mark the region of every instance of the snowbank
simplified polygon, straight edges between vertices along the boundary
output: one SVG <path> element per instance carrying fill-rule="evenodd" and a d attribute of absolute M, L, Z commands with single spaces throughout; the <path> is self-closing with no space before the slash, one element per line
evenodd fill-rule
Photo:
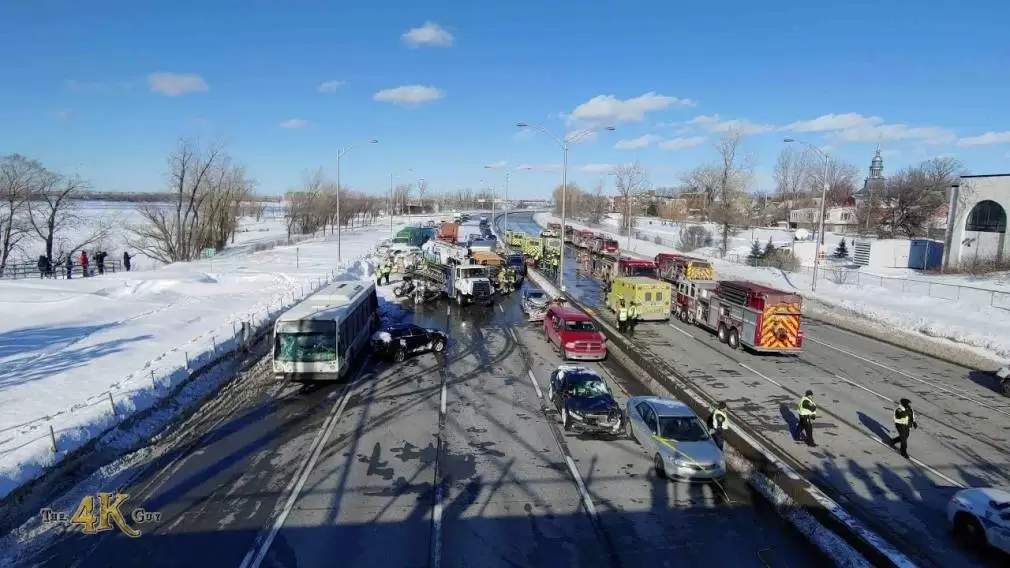
<path fill-rule="evenodd" d="M 137 412 L 151 407 L 188 379 L 190 373 L 238 346 L 243 323 L 256 330 L 317 288 L 335 279 L 369 278 L 373 273 L 371 265 L 362 259 L 379 240 L 388 237 L 389 226 L 343 231 L 342 248 L 345 264 L 337 265 L 334 239 L 327 237 L 261 251 L 169 265 L 152 271 L 109 274 L 88 279 L 0 281 L 0 312 L 7 316 L 0 325 L 0 498 L 39 476 L 65 456 Z M 51 449 L 53 436 L 58 450 Z"/>
<path fill-rule="evenodd" d="M 749 266 L 713 258 L 702 251 L 694 251 L 697 255 L 711 258 L 719 277 L 746 279 L 783 289 L 794 290 L 825 305 L 844 309 L 852 314 L 902 330 L 960 344 L 995 362 L 1010 359 L 1010 310 L 992 306 L 989 293 L 964 294 L 958 299 L 942 299 L 902 290 L 901 285 L 892 286 L 887 278 L 861 278 L 858 286 L 852 278 L 828 269 L 820 271 L 816 292 L 810 292 L 812 276 L 811 272 L 790 273 L 770 268 Z M 674 248 L 638 239 L 632 239 L 631 251 L 649 257 Z M 926 286 L 932 283 L 949 285 L 967 281 L 959 277 L 920 275 L 915 278 Z M 998 278 L 987 282 L 987 287 L 998 292 L 1010 292 L 1010 286 Z M 548 222 L 559 222 L 558 218 L 548 213 L 535 214 L 535 221 L 545 226 Z M 575 227 L 592 229 L 576 223 L 568 223 Z M 621 236 L 622 248 L 627 239 Z"/>

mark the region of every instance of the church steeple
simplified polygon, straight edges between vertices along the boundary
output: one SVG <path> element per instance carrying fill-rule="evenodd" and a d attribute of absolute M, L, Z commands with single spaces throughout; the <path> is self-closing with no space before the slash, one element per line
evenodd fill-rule
<path fill-rule="evenodd" d="M 884 166 L 880 148 L 878 143 L 875 154 L 870 167 L 870 179 L 876 180 L 879 179 L 883 179 L 883 166 Z"/>

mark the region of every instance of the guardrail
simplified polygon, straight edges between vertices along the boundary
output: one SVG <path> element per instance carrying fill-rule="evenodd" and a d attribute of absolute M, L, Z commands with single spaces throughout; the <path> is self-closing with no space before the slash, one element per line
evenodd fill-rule
<path fill-rule="evenodd" d="M 1004 310 L 1010 310 L 1010 293 L 986 288 L 957 284 L 952 284 L 911 278 L 871 274 L 858 269 L 836 266 L 829 262 L 820 266 L 824 278 L 836 285 L 862 287 L 880 287 L 888 290 L 953 302 L 968 301 Z M 643 232 L 632 230 L 632 238 L 679 250 L 679 242 L 656 235 L 651 238 L 642 238 Z M 749 265 L 747 256 L 729 252 L 723 259 L 737 264 Z M 616 235 L 621 234 L 618 229 L 597 224 L 581 223 L 580 224 Z M 814 267 L 804 264 L 798 271 L 805 273 L 812 273 Z"/>

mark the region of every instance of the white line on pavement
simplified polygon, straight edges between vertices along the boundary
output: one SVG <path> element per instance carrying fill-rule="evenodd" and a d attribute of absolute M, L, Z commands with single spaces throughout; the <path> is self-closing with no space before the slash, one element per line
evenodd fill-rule
<path fill-rule="evenodd" d="M 511 333 L 513 337 L 516 342 L 519 342 L 519 339 L 517 334 L 515 330 L 514 329 L 510 329 Z"/>
<path fill-rule="evenodd" d="M 785 388 L 779 383 L 756 370 L 749 366 L 743 363 L 740 363 L 741 366 L 751 372 L 763 379 L 781 388 Z"/>
<path fill-rule="evenodd" d="M 954 486 L 961 488 L 965 488 L 966 486 L 928 465 L 913 457 L 909 457 L 909 461 L 919 466 Z M 875 436 L 866 434 L 868 438 L 880 445 L 893 450 L 893 448 Z"/>
<path fill-rule="evenodd" d="M 543 398 L 541 389 L 535 376 L 532 370 L 528 370 L 528 375 L 536 391 L 537 396 L 541 399 Z"/>
<path fill-rule="evenodd" d="M 866 391 L 886 401 L 895 402 L 888 397 L 874 391 L 858 383 L 836 374 L 835 377 L 865 391 Z"/>
<path fill-rule="evenodd" d="M 693 339 L 694 339 L 694 336 L 686 331 L 685 331 L 681 329 L 676 325 L 672 323 L 667 324 L 673 329 Z"/>
<path fill-rule="evenodd" d="M 565 460 L 568 467 L 575 480 L 579 492 L 585 507 L 588 513 L 594 520 L 598 520 L 598 513 L 581 476 L 573 460 L 569 455 L 565 454 Z"/>
<path fill-rule="evenodd" d="M 502 305 L 503 304 L 498 304 L 498 307 L 501 312 L 504 313 L 505 311 Z"/>
<path fill-rule="evenodd" d="M 935 388 L 950 395 L 976 404 L 1002 414 L 1006 416 L 1010 416 L 1010 412 L 998 407 L 992 406 L 982 401 L 954 391 L 934 382 L 922 379 L 901 370 L 859 355 L 850 351 L 835 346 L 810 337 L 805 338 L 813 342 L 850 356 L 918 382 Z"/>
<path fill-rule="evenodd" d="M 326 441 L 330 436 L 342 413 L 345 408 L 355 381 L 351 381 L 342 390 L 341 394 L 331 409 L 328 417 L 313 440 L 309 457 L 302 467 L 301 475 L 293 479 L 286 492 L 290 491 L 287 501 L 271 527 L 265 538 L 248 551 L 239 568 L 259 568 L 269 549 L 294 506 L 308 478 L 320 457 Z M 365 360 L 362 369 L 367 367 L 369 360 Z"/>
<path fill-rule="evenodd" d="M 442 503 L 443 493 L 442 484 L 436 481 L 435 501 L 432 512 L 433 542 L 431 564 L 433 568 L 439 568 L 441 562 L 442 528 Z"/>
<path fill-rule="evenodd" d="M 446 385 L 444 381 L 441 387 L 440 398 L 440 414 L 446 414 L 447 392 Z"/>

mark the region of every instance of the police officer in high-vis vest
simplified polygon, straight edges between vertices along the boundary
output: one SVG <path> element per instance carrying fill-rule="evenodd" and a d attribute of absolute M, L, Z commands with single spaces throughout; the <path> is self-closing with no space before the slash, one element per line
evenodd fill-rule
<path fill-rule="evenodd" d="M 639 310 L 637 302 L 632 301 L 628 311 L 628 328 L 630 336 L 634 336 L 636 324 L 639 317 Z"/>
<path fill-rule="evenodd" d="M 809 446 L 813 447 L 817 446 L 813 438 L 813 422 L 816 417 L 817 407 L 813 399 L 813 390 L 807 390 L 804 396 L 799 400 L 798 409 L 799 421 L 797 427 L 797 441 L 805 441 Z"/>
<path fill-rule="evenodd" d="M 899 402 L 899 406 L 894 409 L 894 423 L 899 436 L 890 440 L 889 445 L 893 447 L 900 442 L 899 452 L 903 457 L 908 458 L 907 449 L 907 443 L 910 432 L 910 427 L 917 429 L 918 425 L 915 419 L 915 414 L 911 406 L 910 400 L 906 398 L 902 398 Z"/>
<path fill-rule="evenodd" d="M 622 297 L 619 302 L 618 313 L 617 312 L 618 327 L 619 331 L 623 333 L 627 330 L 627 328 L 629 313 L 625 303 L 625 301 Z"/>
<path fill-rule="evenodd" d="M 708 420 L 708 426 L 715 442 L 720 449 L 723 449 L 725 432 L 729 427 L 729 423 L 726 402 L 720 401 L 716 407 L 712 411 Z"/>

